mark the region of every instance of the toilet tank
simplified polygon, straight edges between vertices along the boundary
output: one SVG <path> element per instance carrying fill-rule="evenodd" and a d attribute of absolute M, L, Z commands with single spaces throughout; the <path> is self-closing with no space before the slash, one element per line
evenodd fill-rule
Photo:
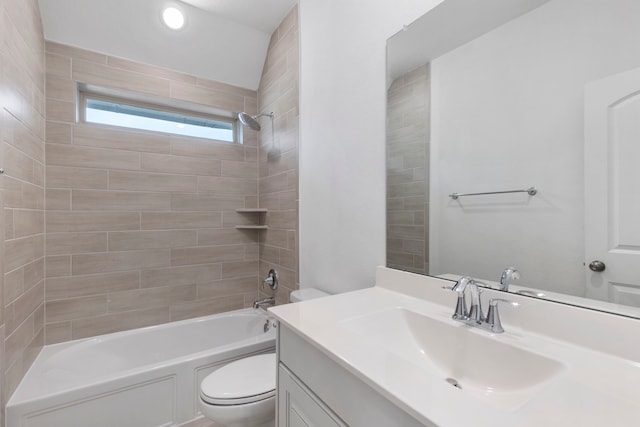
<path fill-rule="evenodd" d="M 291 292 L 290 297 L 290 302 L 296 302 L 313 299 L 319 298 L 330 295 L 324 291 L 314 288 L 306 288 L 297 290 Z"/>

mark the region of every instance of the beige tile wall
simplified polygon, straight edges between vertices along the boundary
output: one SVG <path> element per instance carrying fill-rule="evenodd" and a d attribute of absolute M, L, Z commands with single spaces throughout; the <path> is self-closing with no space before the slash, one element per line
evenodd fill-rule
<path fill-rule="evenodd" d="M 5 404 L 42 347 L 44 340 L 44 142 L 45 87 L 44 70 L 44 40 L 37 0 L 0 0 L 0 166 L 6 171 L 0 177 L 0 229 L 4 234 L 4 239 L 0 240 L 0 265 L 4 269 L 0 279 L 0 399 L 2 406 L 0 413 L 0 425 L 4 425 L 3 418 Z"/>
<path fill-rule="evenodd" d="M 258 93 L 259 113 L 274 113 L 274 130 L 268 117 L 261 118 L 262 129 L 259 136 L 259 206 L 268 209 L 266 220 L 269 230 L 261 232 L 260 253 L 260 275 L 265 277 L 270 268 L 275 268 L 279 272 L 280 287 L 275 294 L 278 303 L 287 303 L 290 291 L 298 288 L 298 125 L 299 50 L 298 44 L 298 10 L 295 6 L 272 35 Z M 270 296 L 269 288 L 262 292 Z"/>
<path fill-rule="evenodd" d="M 259 232 L 234 229 L 236 225 L 255 223 L 255 218 L 236 213 L 235 208 L 257 207 L 257 135 L 252 131 L 245 131 L 242 145 L 76 123 L 76 82 L 199 104 L 234 113 L 245 111 L 255 115 L 257 106 L 256 92 L 98 53 L 46 42 L 47 83 L 46 198 L 46 343 L 52 343 L 236 309 L 249 306 L 258 296 Z M 27 230 L 38 218 L 23 218 L 15 230 Z M 22 261 L 17 252 L 15 264 Z"/>
<path fill-rule="evenodd" d="M 429 130 L 430 94 L 429 64 L 417 68 L 398 78 L 393 82 L 388 91 L 387 114 L 387 266 L 424 274 L 428 273 L 428 245 L 429 157 L 430 134 Z"/>

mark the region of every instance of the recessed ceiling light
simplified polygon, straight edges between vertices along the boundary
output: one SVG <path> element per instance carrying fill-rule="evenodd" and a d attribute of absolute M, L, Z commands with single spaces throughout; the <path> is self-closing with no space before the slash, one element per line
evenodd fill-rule
<path fill-rule="evenodd" d="M 163 19 L 166 25 L 170 28 L 176 30 L 182 28 L 184 24 L 184 16 L 182 12 L 176 8 L 172 7 L 169 7 L 164 10 L 163 15 Z"/>

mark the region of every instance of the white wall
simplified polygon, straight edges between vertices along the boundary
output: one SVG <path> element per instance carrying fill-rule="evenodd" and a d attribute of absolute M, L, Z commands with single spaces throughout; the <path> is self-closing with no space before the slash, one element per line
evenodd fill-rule
<path fill-rule="evenodd" d="M 434 61 L 432 65 L 432 194 L 431 265 L 436 273 L 452 272 L 496 280 L 505 266 L 514 265 L 521 271 L 523 284 L 582 295 L 584 282 L 583 93 L 585 83 L 609 75 L 640 66 L 639 38 L 640 4 L 637 0 L 553 0 L 539 8 Z M 452 201 L 446 196 L 450 193 L 524 188 L 536 185 L 540 194 L 529 199 L 527 194 L 469 198 Z"/>
<path fill-rule="evenodd" d="M 375 265 L 385 265 L 385 63 L 386 39 L 442 1 L 440 0 L 373 0 L 365 2 L 358 0 L 300 0 L 301 48 L 300 129 L 300 287 L 319 287 L 334 293 L 373 286 Z"/>

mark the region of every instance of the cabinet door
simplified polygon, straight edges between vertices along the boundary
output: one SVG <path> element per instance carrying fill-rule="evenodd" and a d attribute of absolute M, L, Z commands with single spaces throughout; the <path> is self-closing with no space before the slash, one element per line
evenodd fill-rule
<path fill-rule="evenodd" d="M 278 388 L 278 427 L 348 427 L 302 383 L 280 363 L 279 369 Z"/>

